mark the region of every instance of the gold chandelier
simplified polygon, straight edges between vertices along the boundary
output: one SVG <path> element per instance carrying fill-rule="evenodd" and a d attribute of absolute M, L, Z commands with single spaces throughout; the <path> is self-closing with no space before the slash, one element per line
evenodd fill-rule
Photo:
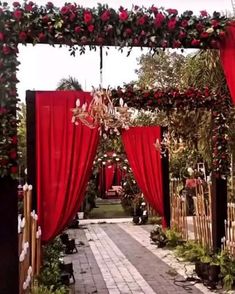
<path fill-rule="evenodd" d="M 180 138 L 177 140 L 173 138 L 170 139 L 169 133 L 165 132 L 164 131 L 162 140 L 160 143 L 159 139 L 156 139 L 156 141 L 154 144 L 155 148 L 160 152 L 161 156 L 167 157 L 167 151 L 168 151 L 173 154 L 176 154 L 185 150 L 186 148 L 186 146 L 182 139 Z"/>
<path fill-rule="evenodd" d="M 73 110 L 73 116 L 72 120 L 75 124 L 82 123 L 90 128 L 94 128 L 104 126 L 105 129 L 114 129 L 123 128 L 127 129 L 130 125 L 131 113 L 126 103 L 125 104 L 122 98 L 119 99 L 119 106 L 115 108 L 111 99 L 111 91 L 108 89 L 101 89 L 101 88 L 97 90 L 93 89 L 92 93 L 92 99 L 89 105 L 85 102 L 82 106 L 80 100 L 81 99 L 77 99 L 76 106 Z"/>

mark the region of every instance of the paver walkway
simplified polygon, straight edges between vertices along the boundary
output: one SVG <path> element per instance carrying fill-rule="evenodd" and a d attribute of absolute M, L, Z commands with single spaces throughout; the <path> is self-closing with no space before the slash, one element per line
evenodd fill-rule
<path fill-rule="evenodd" d="M 186 274 L 184 266 L 178 262 L 170 251 L 156 248 L 156 246 L 150 243 L 149 233 L 150 227 L 144 226 L 135 226 L 131 223 L 119 223 L 110 224 L 87 224 L 82 229 L 72 230 L 68 231 L 71 238 L 75 238 L 79 253 L 66 256 L 66 261 L 73 261 L 76 282 L 72 293 L 90 294 L 95 293 L 104 294 L 108 293 L 113 294 L 119 293 L 126 294 L 138 294 L 142 293 L 147 294 L 181 294 L 190 293 L 194 294 L 207 293 L 212 292 L 201 284 L 191 285 L 189 282 L 183 283 L 176 281 L 183 281 Z M 192 266 L 187 266 L 187 273 L 192 270 Z"/>

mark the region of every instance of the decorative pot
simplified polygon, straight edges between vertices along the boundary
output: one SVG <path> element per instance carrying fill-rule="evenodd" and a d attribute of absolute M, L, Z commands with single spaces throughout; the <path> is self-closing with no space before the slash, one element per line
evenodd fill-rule
<path fill-rule="evenodd" d="M 208 270 L 209 276 L 209 281 L 216 282 L 218 282 L 219 281 L 220 267 L 219 265 L 210 265 Z"/>
<path fill-rule="evenodd" d="M 208 280 L 209 278 L 209 269 L 210 263 L 204 263 L 200 261 L 197 261 L 195 264 L 195 271 L 199 278 L 200 278 L 204 280 Z"/>

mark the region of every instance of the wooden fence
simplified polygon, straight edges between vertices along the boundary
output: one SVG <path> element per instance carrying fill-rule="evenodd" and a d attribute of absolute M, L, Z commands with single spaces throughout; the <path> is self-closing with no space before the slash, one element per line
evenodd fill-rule
<path fill-rule="evenodd" d="M 41 230 L 37 222 L 38 217 L 32 209 L 32 186 L 24 185 L 23 189 L 24 193 L 23 202 L 23 215 L 18 215 L 18 238 L 19 268 L 19 294 L 30 293 L 30 288 L 33 282 L 35 276 L 39 274 L 41 263 Z"/>

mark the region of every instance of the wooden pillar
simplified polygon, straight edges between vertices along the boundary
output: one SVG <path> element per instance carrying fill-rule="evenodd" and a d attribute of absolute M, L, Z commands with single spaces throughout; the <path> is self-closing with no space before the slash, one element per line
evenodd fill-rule
<path fill-rule="evenodd" d="M 26 103 L 27 119 L 26 123 L 27 129 L 27 183 L 33 186 L 32 195 L 32 209 L 36 211 L 37 209 L 37 200 L 36 193 L 37 189 L 36 184 L 36 127 L 35 106 L 35 94 L 37 94 L 33 91 L 27 91 L 26 94 Z"/>
<path fill-rule="evenodd" d="M 170 189 L 169 170 L 169 156 L 168 151 L 167 149 L 165 155 L 162 156 L 162 177 L 163 195 L 163 202 L 164 214 L 167 227 L 170 227 Z M 167 131 L 167 129 L 162 127 L 161 130 L 161 141 L 163 138 L 163 133 Z"/>
<path fill-rule="evenodd" d="M 18 269 L 19 265 L 18 252 L 18 206 L 17 185 L 17 181 L 12 179 L 11 177 L 0 177 L 0 294 L 19 294 L 18 281 Z"/>
<path fill-rule="evenodd" d="M 221 177 L 217 177 L 214 175 L 212 175 L 212 191 L 211 202 L 212 208 L 211 206 L 212 212 L 212 232 L 213 250 L 217 250 L 221 248 L 221 240 L 225 235 L 225 233 L 224 220 L 227 219 L 227 179 L 222 179 Z"/>

